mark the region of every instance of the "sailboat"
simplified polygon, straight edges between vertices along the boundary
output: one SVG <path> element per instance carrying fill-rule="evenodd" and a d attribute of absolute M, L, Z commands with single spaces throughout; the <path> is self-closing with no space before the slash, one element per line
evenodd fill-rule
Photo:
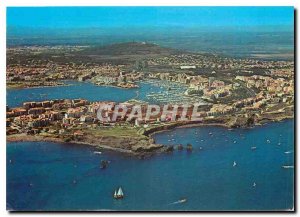
<path fill-rule="evenodd" d="M 118 192 L 116 189 L 114 193 L 114 198 L 117 199 L 123 199 L 124 198 L 124 194 L 121 187 L 119 187 Z"/>

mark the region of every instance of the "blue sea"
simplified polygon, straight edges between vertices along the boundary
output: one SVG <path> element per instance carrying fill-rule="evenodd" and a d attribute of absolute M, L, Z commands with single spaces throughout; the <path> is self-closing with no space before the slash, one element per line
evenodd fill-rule
<path fill-rule="evenodd" d="M 225 128 L 213 126 L 184 128 L 179 128 L 169 131 L 162 132 L 154 135 L 155 143 L 170 145 L 191 143 L 194 148 L 192 153 L 176 150 L 170 154 L 160 154 L 144 160 L 122 154 L 102 150 L 102 155 L 94 155 L 95 148 L 72 144 L 64 144 L 44 142 L 21 142 L 7 143 L 7 209 L 14 210 L 125 210 L 200 210 L 289 210 L 294 208 L 294 169 L 283 169 L 283 165 L 294 166 L 294 119 L 268 124 L 250 129 L 237 129 L 230 131 Z M 125 101 L 135 96 L 135 89 L 126 90 L 110 87 L 100 87 L 85 83 L 75 83 L 71 86 L 62 87 L 32 88 L 7 91 L 7 104 L 12 107 L 21 105 L 23 101 L 40 100 L 47 98 L 76 98 L 80 97 L 92 100 L 102 100 Z M 124 200 L 114 200 L 112 194 L 120 185 L 123 189 L 125 196 Z M 99 169 L 101 160 L 107 160 L 111 162 L 106 170 Z M 139 97 L 143 100 L 143 91 L 153 87 L 149 84 L 142 84 Z M 183 203 L 179 203 L 182 198 L 188 199 Z M 235 161 L 237 166 L 232 166 Z M 256 146 L 255 150 L 250 148 Z"/>
<path fill-rule="evenodd" d="M 140 210 L 217 210 L 288 210 L 293 209 L 294 169 L 283 169 L 282 165 L 294 165 L 294 153 L 293 120 L 288 120 L 283 122 L 267 124 L 253 129 L 238 129 L 231 131 L 221 127 L 203 127 L 181 128 L 156 134 L 154 138 L 157 143 L 165 144 L 192 143 L 194 148 L 191 153 L 177 150 L 170 154 L 161 154 L 142 160 L 125 155 L 102 150 L 102 155 L 94 155 L 95 148 L 71 144 L 60 144 L 44 142 L 19 142 L 7 144 L 7 208 L 14 210 Z M 115 200 L 112 196 L 115 189 L 121 186 L 126 197 L 122 200 Z M 100 160 L 107 160 L 111 162 L 106 170 L 100 169 Z M 183 198 L 188 200 L 183 203 L 178 202 Z M 258 148 L 252 150 L 252 145 Z M 234 160 L 237 165 L 233 166 Z"/>
<path fill-rule="evenodd" d="M 102 155 L 94 154 L 97 149 L 82 145 L 41 142 L 10 142 L 6 144 L 7 158 L 7 210 L 36 211 L 114 210 L 119 211 L 127 210 L 158 211 L 188 210 L 195 211 L 251 210 L 294 210 L 294 168 L 284 169 L 283 165 L 294 166 L 294 120 L 286 120 L 281 122 L 267 124 L 250 129 L 237 129 L 229 131 L 225 128 L 214 126 L 179 128 L 154 134 L 155 143 L 168 145 L 192 143 L 193 152 L 180 151 L 176 150 L 172 153 L 156 155 L 146 159 L 142 159 L 101 149 Z M 197 27 L 188 27 L 184 24 L 178 27 L 160 28 L 160 19 L 153 21 L 158 27 L 147 26 L 122 28 L 102 28 L 52 29 L 13 27 L 7 26 L 7 47 L 34 45 L 40 46 L 65 45 L 102 46 L 115 43 L 136 41 L 153 43 L 166 47 L 201 53 L 209 53 L 238 58 L 250 58 L 280 60 L 294 60 L 294 32 L 292 24 L 285 27 L 278 25 L 267 28 L 258 25 L 254 29 L 247 25 L 241 25 L 237 28 L 231 29 L 211 25 L 207 28 Z M 126 90 L 112 87 L 100 87 L 89 83 L 68 81 L 71 86 L 18 89 L 7 89 L 7 106 L 12 107 L 21 106 L 24 101 L 40 101 L 49 99 L 72 98 L 84 98 L 92 101 L 105 100 L 123 102 L 133 98 L 150 102 L 146 95 L 150 92 L 165 92 L 165 88 L 141 82 L 139 89 L 130 89 Z M 123 200 L 113 200 L 113 193 L 120 185 L 125 195 Z M 101 159 L 110 161 L 108 168 L 104 170 L 100 169 Z"/>

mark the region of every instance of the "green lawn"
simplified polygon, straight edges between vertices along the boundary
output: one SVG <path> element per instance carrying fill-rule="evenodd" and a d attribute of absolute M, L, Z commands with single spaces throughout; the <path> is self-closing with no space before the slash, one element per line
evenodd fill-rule
<path fill-rule="evenodd" d="M 138 132 L 140 128 L 126 127 L 116 126 L 114 127 L 102 127 L 95 129 L 89 129 L 85 131 L 88 133 L 90 133 L 96 136 L 104 136 L 121 137 L 138 137 L 142 138 L 147 137 L 138 133 Z"/>

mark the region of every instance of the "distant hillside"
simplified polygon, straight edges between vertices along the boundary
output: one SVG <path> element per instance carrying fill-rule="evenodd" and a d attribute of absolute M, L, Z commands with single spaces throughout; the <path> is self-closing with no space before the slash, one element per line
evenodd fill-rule
<path fill-rule="evenodd" d="M 7 56 L 8 57 L 7 62 L 9 64 L 23 64 L 27 63 L 32 60 L 38 60 L 46 63 L 50 61 L 60 63 L 66 63 L 70 62 L 77 63 L 94 63 L 103 64 L 107 63 L 114 64 L 130 65 L 140 60 L 164 56 L 168 56 L 174 54 L 181 54 L 186 52 L 170 48 L 162 47 L 158 45 L 150 43 L 136 42 L 131 42 L 127 43 L 123 43 L 113 44 L 105 46 L 94 46 L 85 48 L 82 50 L 69 51 L 67 50 L 44 50 L 39 53 L 24 52 L 26 53 L 17 54 L 17 53 L 12 56 L 8 53 Z"/>
<path fill-rule="evenodd" d="M 114 56 L 135 55 L 166 55 L 183 53 L 179 51 L 174 49 L 162 47 L 158 45 L 150 43 L 140 42 L 129 42 L 127 43 L 121 43 L 104 46 L 98 47 L 90 47 L 80 52 L 81 54 L 90 55 L 97 55 Z"/>

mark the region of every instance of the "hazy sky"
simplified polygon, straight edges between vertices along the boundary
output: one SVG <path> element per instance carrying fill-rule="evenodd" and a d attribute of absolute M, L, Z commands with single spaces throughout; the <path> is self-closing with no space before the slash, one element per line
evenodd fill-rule
<path fill-rule="evenodd" d="M 293 7 L 7 7 L 7 27 L 37 27 L 60 28 L 75 28 L 104 27 L 124 27 L 128 26 L 132 27 L 151 26 L 157 27 L 174 26 L 188 26 L 190 27 L 205 26 L 273 26 L 280 25 L 293 26 L 294 15 L 294 11 Z"/>

